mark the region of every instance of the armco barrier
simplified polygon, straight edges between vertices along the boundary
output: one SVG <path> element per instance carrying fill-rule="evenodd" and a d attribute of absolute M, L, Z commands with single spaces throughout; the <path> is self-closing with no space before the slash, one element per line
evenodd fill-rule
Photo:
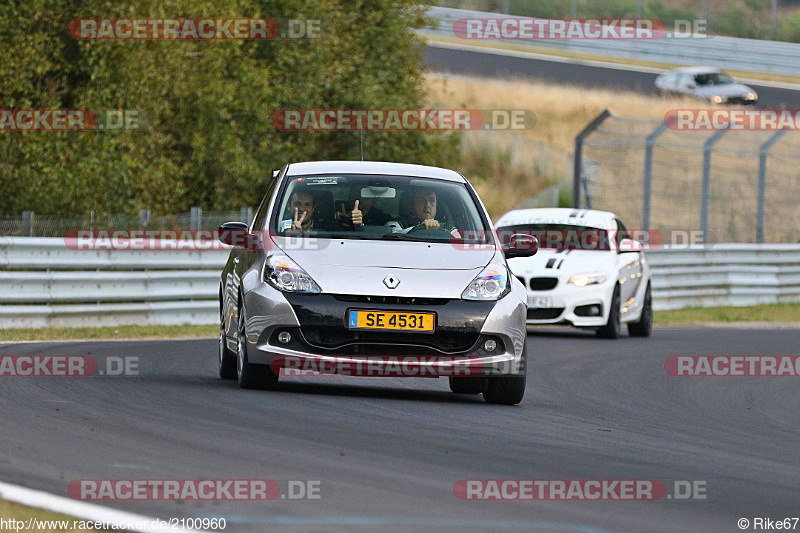
<path fill-rule="evenodd" d="M 65 247 L 63 239 L 0 237 L 0 328 L 63 326 L 109 326 L 129 324 L 215 324 L 218 319 L 218 292 L 220 272 L 227 258 L 225 250 L 189 251 L 75 251 Z M 800 245 L 779 245 L 721 244 L 706 248 L 699 247 L 652 251 L 646 254 L 653 269 L 653 301 L 656 309 L 674 309 L 699 306 L 740 305 L 800 301 Z"/>
<path fill-rule="evenodd" d="M 0 328 L 63 326 L 108 326 L 132 324 L 212 324 L 217 322 L 219 314 L 217 301 L 220 273 L 228 255 L 226 250 L 77 251 L 66 248 L 63 238 L 40 238 L 0 237 Z"/>
<path fill-rule="evenodd" d="M 716 36 L 706 38 L 666 38 L 655 40 L 519 40 L 507 41 L 508 44 L 546 48 L 604 56 L 685 65 L 710 64 L 717 67 L 728 69 L 796 75 L 800 75 L 800 44 L 794 43 Z M 516 16 L 432 6 L 427 13 L 438 20 L 436 26 L 422 31 L 453 38 L 453 23 L 463 18 L 526 18 Z M 481 44 L 463 39 L 463 44 Z"/>

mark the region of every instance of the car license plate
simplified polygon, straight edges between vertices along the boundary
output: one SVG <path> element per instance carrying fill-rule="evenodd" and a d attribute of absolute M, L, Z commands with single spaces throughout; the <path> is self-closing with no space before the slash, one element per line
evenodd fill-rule
<path fill-rule="evenodd" d="M 552 297 L 548 296 L 528 296 L 528 308 L 552 308 Z"/>
<path fill-rule="evenodd" d="M 435 327 L 435 313 L 413 312 L 399 312 L 364 310 L 350 310 L 348 314 L 348 329 L 388 330 L 397 330 L 421 332 L 433 332 Z"/>

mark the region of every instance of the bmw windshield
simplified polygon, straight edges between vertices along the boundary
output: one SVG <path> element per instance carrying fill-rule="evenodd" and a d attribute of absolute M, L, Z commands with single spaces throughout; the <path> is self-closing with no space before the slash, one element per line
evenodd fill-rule
<path fill-rule="evenodd" d="M 490 230 L 473 195 L 465 184 L 438 179 L 388 175 L 346 175 L 289 176 L 276 202 L 277 209 L 273 216 L 270 229 L 280 236 L 306 236 L 318 238 L 356 239 L 409 240 L 428 242 L 447 242 L 458 241 L 484 244 L 490 241 Z"/>

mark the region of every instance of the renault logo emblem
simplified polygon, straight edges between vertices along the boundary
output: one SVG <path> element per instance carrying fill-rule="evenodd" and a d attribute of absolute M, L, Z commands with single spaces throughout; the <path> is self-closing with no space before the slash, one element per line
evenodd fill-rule
<path fill-rule="evenodd" d="M 390 274 L 383 279 L 383 283 L 390 289 L 394 289 L 399 285 L 400 281 L 398 278 Z"/>

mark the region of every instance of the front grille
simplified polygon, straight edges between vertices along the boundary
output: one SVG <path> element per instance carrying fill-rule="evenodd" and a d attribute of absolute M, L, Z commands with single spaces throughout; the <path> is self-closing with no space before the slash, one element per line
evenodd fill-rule
<path fill-rule="evenodd" d="M 363 295 L 356 295 L 334 294 L 333 297 L 337 300 L 347 302 L 352 302 L 368 304 L 371 303 L 391 304 L 412 305 L 444 305 L 451 300 L 443 298 L 409 297 L 387 296 Z"/>
<path fill-rule="evenodd" d="M 316 348 L 335 351 L 342 354 L 351 352 L 360 353 L 373 353 L 379 356 L 383 350 L 398 355 L 423 355 L 432 349 L 442 353 L 459 353 L 469 351 L 477 342 L 479 338 L 479 333 L 448 332 L 442 333 L 417 334 L 404 332 L 362 331 L 352 331 L 342 327 L 328 326 L 303 326 L 300 331 L 308 344 Z"/>
<path fill-rule="evenodd" d="M 535 278 L 531 278 L 529 285 L 530 289 L 536 291 L 552 290 L 557 286 L 558 282 L 558 277 L 537 277 Z"/>
<path fill-rule="evenodd" d="M 564 308 L 538 308 L 536 309 L 528 309 L 527 314 L 527 320 L 549 320 L 558 318 L 564 310 Z"/>

